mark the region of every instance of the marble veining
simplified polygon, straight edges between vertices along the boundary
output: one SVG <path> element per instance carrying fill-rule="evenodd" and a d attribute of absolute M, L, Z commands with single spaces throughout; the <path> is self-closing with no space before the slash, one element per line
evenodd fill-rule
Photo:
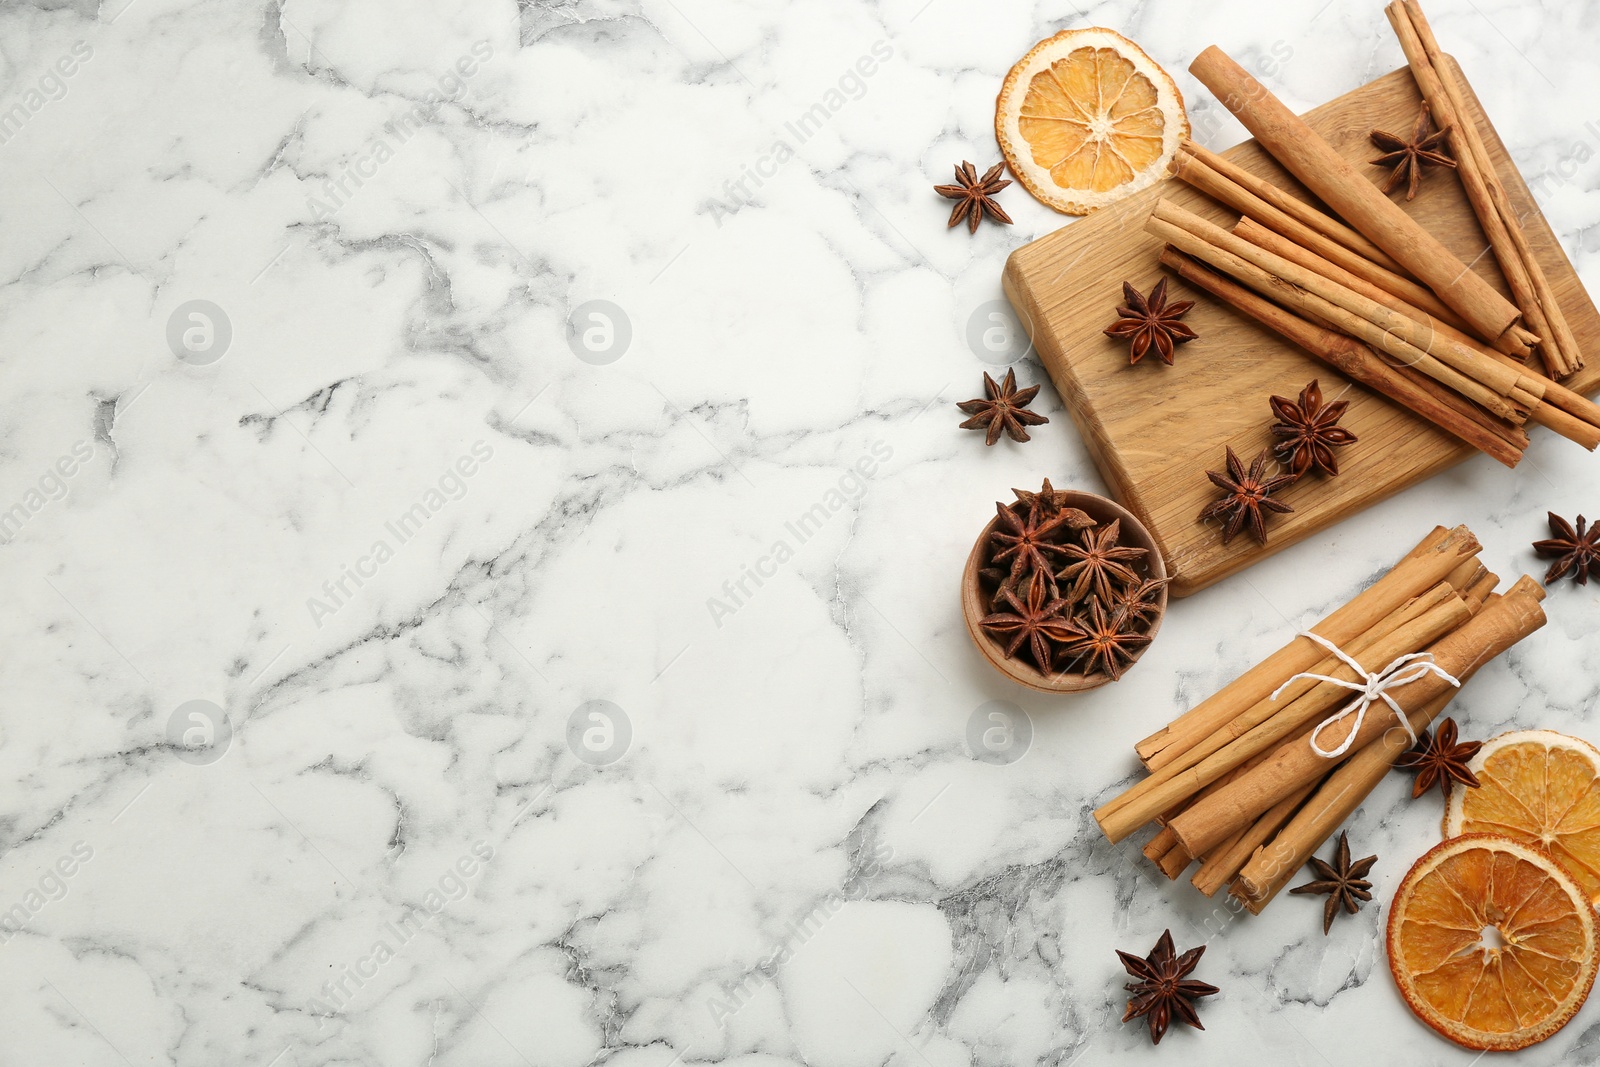
<path fill-rule="evenodd" d="M 1106 845 L 1088 813 L 1135 775 L 1130 745 L 1370 581 L 1435 523 L 1470 523 L 1502 576 L 1533 570 L 1545 510 L 1600 512 L 1594 457 L 1541 432 L 1518 473 L 1475 459 L 1173 607 L 1153 649 L 1122 684 L 1055 700 L 1009 686 L 969 647 L 954 588 L 971 540 L 1012 485 L 1103 486 L 1049 385 L 1033 443 L 992 447 L 954 427 L 984 368 L 1044 379 L 1005 322 L 998 277 L 1009 250 L 1066 222 L 1014 186 L 1001 196 L 1015 226 L 946 230 L 948 204 L 930 191 L 960 159 L 993 163 L 992 98 L 1010 63 L 1059 27 L 1117 27 L 1178 76 L 1200 139 L 1220 149 L 1244 135 L 1183 69 L 1205 44 L 1220 43 L 1296 107 L 1309 108 L 1403 63 L 1377 0 L 957 4 L 951 0 L 769 4 L 699 0 L 20 0 L 0 10 L 0 555 L 8 587 L 0 720 L 0 1064 L 517 1065 L 1051 1065 L 1154 1057 L 1142 1028 L 1124 1024 L 1118 947 L 1145 952 L 1168 926 L 1182 947 L 1205 942 L 1206 1033 L 1174 1032 L 1156 1053 L 1194 1064 L 1473 1063 L 1410 1018 L 1389 979 L 1381 928 L 1398 878 L 1438 834 L 1435 808 L 1391 775 L 1350 822 L 1352 841 L 1377 854 L 1376 904 L 1321 935 L 1319 903 L 1288 897 L 1256 919 L 1161 880 L 1133 847 Z M 1586 4 L 1429 1 L 1438 35 L 1461 61 L 1583 277 L 1597 283 L 1598 23 Z M 1595 738 L 1594 585 L 1552 591 L 1549 627 L 1474 679 L 1453 712 L 1471 735 L 1542 725 Z M 1600 1062 L 1600 1008 L 1590 1005 L 1527 1064 Z"/>

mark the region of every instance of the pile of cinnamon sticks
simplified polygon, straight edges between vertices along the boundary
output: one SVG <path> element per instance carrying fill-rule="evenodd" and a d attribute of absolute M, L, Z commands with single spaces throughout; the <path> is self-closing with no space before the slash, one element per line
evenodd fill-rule
<path fill-rule="evenodd" d="M 1094 816 L 1109 840 L 1119 842 L 1150 823 L 1162 825 L 1144 853 L 1174 880 L 1198 859 L 1192 884 L 1209 897 L 1225 886 L 1252 912 L 1259 912 L 1363 801 L 1395 760 L 1444 708 L 1456 691 L 1450 680 L 1433 671 L 1387 691 L 1406 715 L 1410 734 L 1383 700 L 1371 704 L 1362 716 L 1335 717 L 1355 696 L 1350 688 L 1296 674 L 1315 674 L 1359 684 L 1366 681 L 1320 643 L 1298 634 L 1288 645 L 1135 747 L 1150 775 L 1097 810 Z M 1310 630 L 1377 674 L 1400 657 L 1426 651 L 1439 671 L 1463 683 L 1486 662 L 1544 625 L 1542 586 L 1525 575 L 1502 594 L 1493 591 L 1499 580 L 1478 560 L 1479 542 L 1467 528 L 1435 529 L 1382 578 Z"/>
<path fill-rule="evenodd" d="M 1188 281 L 1262 322 L 1318 358 L 1510 466 L 1517 464 L 1528 444 L 1525 423 L 1541 424 L 1591 450 L 1600 445 L 1600 406 L 1525 364 L 1536 345 L 1557 377 L 1580 367 L 1582 359 L 1465 107 L 1464 87 L 1453 67 L 1443 62 L 1415 0 L 1395 0 L 1388 10 L 1425 96 L 1450 135 L 1464 185 L 1519 303 L 1506 300 L 1238 65 L 1213 46 L 1200 54 L 1190 69 L 1247 127 L 1261 146 L 1337 214 L 1329 214 L 1190 142 L 1179 154 L 1178 176 L 1242 216 L 1231 232 L 1163 199 L 1145 227 L 1168 243 L 1160 261 Z"/>

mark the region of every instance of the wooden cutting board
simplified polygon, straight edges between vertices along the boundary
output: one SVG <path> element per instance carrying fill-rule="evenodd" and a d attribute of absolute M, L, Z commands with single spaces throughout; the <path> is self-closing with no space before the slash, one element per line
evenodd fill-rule
<path fill-rule="evenodd" d="M 1003 286 L 1112 492 L 1148 527 L 1164 555 L 1176 597 L 1188 595 L 1477 453 L 1404 409 L 1347 380 L 1250 319 L 1172 276 L 1156 263 L 1162 243 L 1142 228 L 1157 199 L 1164 197 L 1229 227 L 1238 217 L 1176 179 L 1169 179 L 1014 251 L 1004 269 Z M 1231 446 L 1246 462 L 1271 443 L 1269 394 L 1293 397 L 1315 377 L 1329 401 L 1342 395 L 1352 403 L 1343 423 L 1361 439 L 1339 451 L 1339 476 L 1309 475 L 1280 494 L 1295 513 L 1269 516 L 1270 545 L 1262 547 L 1246 531 L 1224 547 L 1217 524 L 1201 524 L 1196 517 L 1217 495 L 1204 470 L 1225 470 L 1224 447 Z M 1588 396 L 1600 388 L 1600 317 L 1477 100 L 1470 107 L 1502 180 L 1589 363 L 1565 383 Z M 1373 126 L 1409 136 L 1421 99 L 1409 69 L 1401 68 L 1310 112 L 1304 118 L 1340 152 L 1380 179 L 1384 171 L 1365 162 L 1378 154 L 1367 138 Z M 1163 366 L 1153 351 L 1136 366 L 1128 364 L 1127 345 L 1102 335 L 1115 318 L 1124 278 L 1145 291 L 1168 275 L 1169 299 L 1196 300 L 1185 320 L 1201 338 L 1178 348 L 1174 367 Z M 1393 195 L 1423 226 L 1504 293 L 1507 288 L 1457 177 L 1431 168 L 1415 200 L 1405 205 L 1402 188 Z M 1221 154 L 1238 165 L 1318 203 L 1251 140 Z M 1550 432 L 1529 424 L 1532 435 Z"/>

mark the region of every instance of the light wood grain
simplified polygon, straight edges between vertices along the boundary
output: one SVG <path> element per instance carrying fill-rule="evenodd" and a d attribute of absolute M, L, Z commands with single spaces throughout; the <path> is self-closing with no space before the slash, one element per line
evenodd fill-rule
<path fill-rule="evenodd" d="M 1145 220 L 1162 197 L 1228 227 L 1237 217 L 1182 183 L 1170 179 L 1014 251 L 1005 267 L 1004 287 L 1114 496 L 1143 522 L 1163 553 L 1175 597 L 1188 595 L 1477 453 L 1431 425 L 1337 374 L 1253 321 L 1169 275 L 1157 263 L 1162 242 L 1143 231 Z M 1247 460 L 1271 444 L 1269 394 L 1293 397 L 1312 378 L 1320 378 L 1325 397 L 1352 400 L 1344 422 L 1361 440 L 1340 450 L 1340 474 L 1331 480 L 1312 475 L 1280 494 L 1296 511 L 1269 518 L 1270 544 L 1263 547 L 1243 535 L 1224 547 L 1216 525 L 1202 525 L 1195 517 L 1216 495 L 1203 471 L 1224 469 L 1224 447 L 1230 446 Z M 1384 171 L 1364 163 L 1376 153 L 1366 138 L 1370 128 L 1405 129 L 1414 121 L 1421 97 L 1409 71 L 1403 68 L 1308 113 L 1305 119 L 1341 153 L 1379 178 Z M 1468 101 L 1492 160 L 1579 343 L 1586 351 L 1600 343 L 1600 317 L 1475 98 Z M 1172 368 L 1149 356 L 1135 367 L 1127 363 L 1127 346 L 1100 332 L 1114 320 L 1124 278 L 1146 291 L 1167 274 L 1171 299 L 1197 300 L 1186 320 L 1202 338 L 1179 348 Z M 1450 174 L 1430 170 L 1415 201 L 1403 205 L 1421 224 L 1503 293 L 1507 289 L 1460 183 Z M 1235 164 L 1315 201 L 1252 141 L 1221 153 Z M 1600 388 L 1600 364 L 1592 362 L 1564 383 L 1586 396 Z"/>

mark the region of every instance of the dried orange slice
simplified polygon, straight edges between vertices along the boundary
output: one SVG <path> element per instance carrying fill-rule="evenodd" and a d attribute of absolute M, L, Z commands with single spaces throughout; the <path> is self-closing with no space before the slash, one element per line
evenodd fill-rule
<path fill-rule="evenodd" d="M 1472 834 L 1445 841 L 1424 855 L 1407 873 L 1395 895 L 1388 922 L 1388 956 L 1397 985 L 1415 1014 L 1440 1034 L 1470 1049 L 1515 1050 L 1545 1040 L 1568 1022 L 1585 1000 L 1595 979 L 1597 962 L 1595 914 L 1579 884 L 1545 852 L 1498 835 Z"/>
<path fill-rule="evenodd" d="M 1468 766 L 1481 783 L 1479 789 L 1455 788 L 1445 811 L 1444 830 L 1446 838 L 1474 832 L 1498 833 L 1550 853 L 1580 883 L 1592 904 L 1600 905 L 1600 750 L 1582 740 L 1551 731 L 1529 730 L 1505 733 L 1487 742 Z"/>
<path fill-rule="evenodd" d="M 1097 27 L 1064 31 L 1037 44 L 1008 74 L 996 102 L 996 136 L 1012 172 L 1035 197 L 1059 211 L 1079 216 L 1144 188 L 1171 173 L 1177 150 L 1190 131 L 1181 95 L 1172 78 L 1137 45 L 1112 30 Z"/>

